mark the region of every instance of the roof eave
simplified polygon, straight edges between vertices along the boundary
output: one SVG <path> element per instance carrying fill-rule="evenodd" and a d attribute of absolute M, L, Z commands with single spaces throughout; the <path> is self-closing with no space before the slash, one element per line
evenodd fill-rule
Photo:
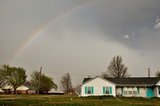
<path fill-rule="evenodd" d="M 151 86 L 155 86 L 155 84 L 118 84 L 116 85 L 121 87 L 128 86 L 135 86 L 146 87 Z"/>

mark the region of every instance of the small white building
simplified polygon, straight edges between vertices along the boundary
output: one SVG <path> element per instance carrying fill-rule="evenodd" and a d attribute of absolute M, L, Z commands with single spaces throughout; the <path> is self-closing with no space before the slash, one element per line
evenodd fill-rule
<path fill-rule="evenodd" d="M 27 81 L 26 82 L 17 88 L 16 91 L 17 94 L 34 94 L 35 92 L 35 91 L 31 89 L 31 83 Z M 5 93 L 6 94 L 13 94 L 14 90 L 12 86 L 11 85 L 7 85 L 7 83 L 2 89 Z"/>
<path fill-rule="evenodd" d="M 49 92 L 48 90 L 48 94 L 52 94 L 59 95 L 63 95 L 64 93 L 64 92 L 59 90 L 55 90 L 53 87 Z"/>
<path fill-rule="evenodd" d="M 3 91 L 0 87 L 0 94 L 2 94 L 6 92 L 4 91 Z"/>
<path fill-rule="evenodd" d="M 106 78 L 97 77 L 93 78 L 85 78 L 81 87 L 81 96 L 102 96 L 106 95 L 115 96 L 113 97 L 117 96 L 134 97 L 160 97 L 160 78 L 154 77 L 137 77 L 119 78 Z"/>
<path fill-rule="evenodd" d="M 22 85 L 20 86 L 16 89 L 16 91 L 19 95 L 20 94 L 28 94 L 29 88 L 24 85 Z"/>
<path fill-rule="evenodd" d="M 23 85 L 19 86 L 16 90 L 25 91 L 29 89 L 29 88 Z"/>

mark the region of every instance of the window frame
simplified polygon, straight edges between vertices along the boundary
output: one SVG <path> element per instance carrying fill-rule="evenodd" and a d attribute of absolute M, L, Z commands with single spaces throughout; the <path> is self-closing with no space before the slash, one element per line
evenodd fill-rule
<path fill-rule="evenodd" d="M 108 95 L 112 94 L 112 87 L 110 86 L 104 86 L 103 89 L 103 94 Z"/>
<path fill-rule="evenodd" d="M 136 95 L 138 94 L 138 91 L 133 91 L 133 94 Z"/>
<path fill-rule="evenodd" d="M 134 93 L 132 91 L 128 91 L 128 94 L 131 95 Z"/>
<path fill-rule="evenodd" d="M 128 91 L 123 91 L 123 94 L 126 95 L 128 94 Z"/>
<path fill-rule="evenodd" d="M 92 87 L 87 87 L 88 89 L 87 90 L 87 94 L 92 94 Z"/>
<path fill-rule="evenodd" d="M 85 86 L 85 94 L 93 94 L 94 92 L 94 87 L 92 86 Z"/>

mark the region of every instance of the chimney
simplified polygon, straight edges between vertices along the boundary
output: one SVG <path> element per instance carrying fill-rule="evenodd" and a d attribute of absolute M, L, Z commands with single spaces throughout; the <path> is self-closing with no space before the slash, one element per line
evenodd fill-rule
<path fill-rule="evenodd" d="M 148 77 L 150 77 L 150 68 L 148 68 Z"/>

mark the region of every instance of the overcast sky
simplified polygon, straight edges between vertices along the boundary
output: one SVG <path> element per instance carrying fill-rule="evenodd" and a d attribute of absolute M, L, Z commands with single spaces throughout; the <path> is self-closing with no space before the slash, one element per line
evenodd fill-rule
<path fill-rule="evenodd" d="M 160 5 L 160 0 L 0 0 L 0 65 L 9 64 L 12 66 L 17 66 L 24 67 L 27 71 L 28 77 L 35 70 L 39 70 L 41 65 L 43 68 L 42 72 L 54 78 L 55 81 L 58 85 L 61 76 L 68 72 L 71 74 L 73 83 L 75 85 L 81 83 L 84 77 L 100 75 L 101 73 L 106 71 L 107 66 L 115 55 L 119 55 L 122 56 L 125 64 L 128 68 L 128 72 L 133 76 L 147 76 L 147 70 L 150 66 L 152 77 L 156 71 L 160 70 Z"/>

